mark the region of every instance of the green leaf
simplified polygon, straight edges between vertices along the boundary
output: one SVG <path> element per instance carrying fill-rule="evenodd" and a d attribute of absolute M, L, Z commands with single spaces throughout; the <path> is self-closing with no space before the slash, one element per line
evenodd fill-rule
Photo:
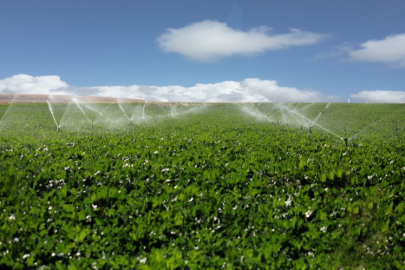
<path fill-rule="evenodd" d="M 63 205 L 64 212 L 65 211 L 69 213 L 71 213 L 75 211 L 75 209 L 74 205 L 70 204 L 67 204 Z"/>
<path fill-rule="evenodd" d="M 174 219 L 174 224 L 177 226 L 183 225 L 183 214 L 181 212 L 177 212 Z"/>

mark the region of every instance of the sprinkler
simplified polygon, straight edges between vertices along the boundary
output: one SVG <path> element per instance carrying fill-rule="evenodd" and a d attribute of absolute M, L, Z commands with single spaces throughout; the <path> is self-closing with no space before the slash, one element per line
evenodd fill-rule
<path fill-rule="evenodd" d="M 92 129 L 94 129 L 94 122 L 92 122 Z"/>
<path fill-rule="evenodd" d="M 347 148 L 348 146 L 347 141 L 348 143 L 348 138 L 344 138 L 345 144 Z"/>

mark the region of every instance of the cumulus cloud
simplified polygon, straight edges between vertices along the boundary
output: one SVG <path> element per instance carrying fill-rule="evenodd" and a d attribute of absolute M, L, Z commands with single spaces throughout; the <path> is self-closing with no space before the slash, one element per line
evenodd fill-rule
<path fill-rule="evenodd" d="M 304 89 L 302 90 L 292 87 L 279 86 L 275 80 L 262 80 L 258 78 L 249 78 L 242 81 L 226 81 L 209 84 L 199 84 L 189 87 L 185 87 L 177 85 L 165 86 L 147 86 L 143 85 L 80 87 L 70 86 L 66 83 L 60 80 L 59 76 L 45 76 L 35 77 L 21 74 L 0 81 L 0 94 L 10 93 L 17 94 L 58 94 L 86 96 L 86 95 L 121 98 L 140 98 L 151 101 L 172 102 L 270 102 L 274 101 L 281 102 L 307 102 L 338 101 L 339 97 L 331 96 L 327 96 L 318 91 L 310 89 Z"/>
<path fill-rule="evenodd" d="M 68 86 L 65 82 L 61 81 L 59 76 L 38 76 L 34 77 L 29 75 L 23 74 L 18 74 L 0 81 L 0 94 L 18 94 L 22 93 L 27 94 L 63 94 L 66 92 L 62 89 Z"/>
<path fill-rule="evenodd" d="M 403 91 L 389 91 L 379 90 L 376 90 L 372 91 L 362 91 L 357 94 L 355 94 L 351 95 L 351 98 L 356 101 L 362 102 L 377 103 L 405 103 L 405 92 Z"/>
<path fill-rule="evenodd" d="M 292 28 L 288 33 L 272 35 L 268 33 L 270 28 L 264 26 L 246 31 L 231 28 L 225 23 L 208 20 L 199 22 L 177 29 L 169 29 L 162 35 L 158 39 L 159 46 L 165 52 L 172 52 L 180 54 L 194 60 L 206 62 L 211 62 L 223 57 L 229 57 L 235 55 L 252 55 L 270 50 L 278 50 L 287 48 L 293 46 L 302 46 L 315 44 L 321 40 L 324 36 L 320 34 L 304 31 Z"/>
<path fill-rule="evenodd" d="M 370 40 L 365 42 L 360 45 L 361 49 L 351 51 L 349 54 L 350 58 L 357 61 L 376 62 L 390 63 L 398 67 L 405 68 L 405 33 L 403 34 L 391 35 L 381 40 Z"/>

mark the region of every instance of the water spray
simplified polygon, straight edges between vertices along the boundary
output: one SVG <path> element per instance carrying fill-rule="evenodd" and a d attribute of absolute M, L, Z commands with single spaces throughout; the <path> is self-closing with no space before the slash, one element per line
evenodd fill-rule
<path fill-rule="evenodd" d="M 16 96 L 17 95 L 14 95 L 10 105 L 9 106 L 4 114 L 0 120 L 0 125 L 2 121 L 5 117 L 14 103 Z"/>
<path fill-rule="evenodd" d="M 90 120 L 84 111 L 79 104 L 76 98 L 73 98 L 73 100 L 77 106 L 85 116 L 87 120 L 91 123 L 92 123 L 93 126 L 93 124 L 91 120 Z"/>
<path fill-rule="evenodd" d="M 105 118 L 111 122 L 115 122 L 113 120 L 106 116 L 102 113 L 95 109 L 87 105 L 85 105 L 85 107 L 95 112 L 101 116 Z"/>
<path fill-rule="evenodd" d="M 316 123 L 316 121 L 313 121 L 302 115 L 296 112 L 292 111 L 292 113 L 299 115 L 302 119 L 304 119 L 309 122 L 312 122 L 312 126 L 311 127 L 315 125 L 319 127 L 325 131 L 343 140 L 345 138 L 343 138 L 335 133 L 331 131 Z M 311 129 L 310 131 L 312 132 Z M 318 116 L 319 118 L 319 115 Z"/>
<path fill-rule="evenodd" d="M 311 126 L 312 129 L 313 126 L 314 125 L 321 114 L 321 112 L 320 112 L 313 122 Z"/>
<path fill-rule="evenodd" d="M 123 113 L 126 118 L 131 122 L 131 119 L 128 117 L 120 103 L 118 103 L 118 105 L 120 109 Z"/>
<path fill-rule="evenodd" d="M 48 100 L 45 102 L 47 102 L 49 109 L 56 125 L 58 133 L 59 133 L 59 126 L 54 115 L 53 109 L 50 102 Z"/>

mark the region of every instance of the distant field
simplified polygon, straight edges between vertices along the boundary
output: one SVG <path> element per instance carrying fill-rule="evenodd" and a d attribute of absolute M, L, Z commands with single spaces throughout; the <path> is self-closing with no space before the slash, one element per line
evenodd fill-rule
<path fill-rule="evenodd" d="M 405 106 L 401 104 L 338 104 L 334 103 L 292 104 L 158 104 L 117 101 L 95 103 L 87 100 L 65 103 L 38 96 L 37 104 L 0 105 L 0 268 L 31 268 L 46 267 L 81 269 L 95 268 L 184 269 L 226 268 L 231 269 L 259 268 L 294 269 L 318 268 L 325 269 L 349 268 L 384 269 L 405 268 Z"/>

